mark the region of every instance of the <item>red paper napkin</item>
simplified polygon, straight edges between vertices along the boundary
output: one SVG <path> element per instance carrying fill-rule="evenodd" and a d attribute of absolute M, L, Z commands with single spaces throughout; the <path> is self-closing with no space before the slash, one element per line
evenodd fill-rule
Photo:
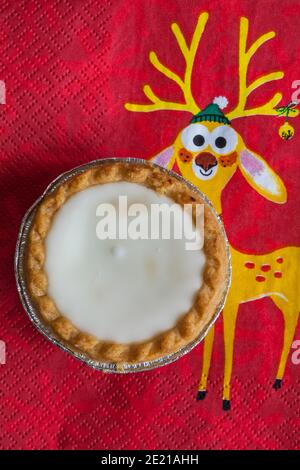
<path fill-rule="evenodd" d="M 1 26 L 0 31 L 0 77 L 6 89 L 6 104 L 1 104 L 0 153 L 1 204 L 0 234 L 1 266 L 0 289 L 0 339 L 6 347 L 6 364 L 1 365 L 0 409 L 1 449 L 299 449 L 300 401 L 300 383 L 296 349 L 289 354 L 282 389 L 273 389 L 283 338 L 283 318 L 269 297 L 240 305 L 236 330 L 230 412 L 222 411 L 222 385 L 224 356 L 222 318 L 218 319 L 207 397 L 202 403 L 195 400 L 201 366 L 202 344 L 174 364 L 150 372 L 131 375 L 110 375 L 92 370 L 52 345 L 34 329 L 22 308 L 16 291 L 13 269 L 13 257 L 19 225 L 25 212 L 52 179 L 65 170 L 98 157 L 111 156 L 129 156 L 149 158 L 171 144 L 180 130 L 188 124 L 191 114 L 185 111 L 132 112 L 125 109 L 124 103 L 149 103 L 142 90 L 144 84 L 149 83 L 160 98 L 169 101 L 184 102 L 178 85 L 160 74 L 149 62 L 148 53 L 154 49 L 161 61 L 182 77 L 185 72 L 185 63 L 169 25 L 176 22 L 190 42 L 200 13 L 208 11 L 209 19 L 195 59 L 192 77 L 192 90 L 200 107 L 206 106 L 216 96 L 225 95 L 234 106 L 238 98 L 238 45 L 240 17 L 249 18 L 249 44 L 268 31 L 276 31 L 276 37 L 264 44 L 251 61 L 248 78 L 251 82 L 263 74 L 282 69 L 285 77 L 257 89 L 250 98 L 252 107 L 263 104 L 279 90 L 283 95 L 281 104 L 288 104 L 294 90 L 291 85 L 299 78 L 299 5 L 290 0 L 281 3 L 274 0 L 220 2 L 215 0 L 197 2 L 183 0 L 127 1 L 0 1 Z M 237 119 L 235 126 L 249 147 L 261 155 L 284 181 L 288 195 L 287 203 L 280 205 L 268 201 L 254 191 L 238 171 L 223 191 L 222 198 L 224 223 L 231 243 L 239 250 L 254 254 L 271 251 L 284 246 L 300 245 L 299 204 L 300 161 L 299 156 L 300 117 L 289 120 L 295 130 L 295 137 L 285 143 L 278 135 L 278 129 L 285 119 L 266 116 Z M 299 326 L 294 339 L 300 340 Z"/>

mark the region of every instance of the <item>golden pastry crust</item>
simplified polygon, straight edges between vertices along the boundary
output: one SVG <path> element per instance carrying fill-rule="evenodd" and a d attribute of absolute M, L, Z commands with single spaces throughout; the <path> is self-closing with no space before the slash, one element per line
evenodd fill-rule
<path fill-rule="evenodd" d="M 228 280 L 228 256 L 226 250 L 226 242 L 218 221 L 208 205 L 203 200 L 198 193 L 184 183 L 161 168 L 150 163 L 128 163 L 121 160 L 113 161 L 108 161 L 87 169 L 83 169 L 81 173 L 63 182 L 53 191 L 48 195 L 42 198 L 36 209 L 30 229 L 26 251 L 26 282 L 32 299 L 44 323 L 51 327 L 62 343 L 75 352 L 80 352 L 93 360 L 116 363 L 118 370 L 124 364 L 150 361 L 175 352 L 192 342 L 207 326 L 211 320 L 224 296 Z M 47 290 L 47 277 L 44 270 L 45 252 L 45 240 L 51 227 L 52 221 L 56 213 L 65 202 L 69 198 L 74 194 L 91 186 L 115 181 L 127 181 L 141 184 L 171 198 L 176 202 L 182 205 L 186 203 L 204 203 L 204 250 L 206 257 L 203 275 L 203 282 L 196 295 L 194 303 L 188 312 L 184 312 L 175 327 L 145 341 L 137 343 L 123 344 L 103 341 L 77 329 L 57 308 L 54 302 L 49 296 Z"/>

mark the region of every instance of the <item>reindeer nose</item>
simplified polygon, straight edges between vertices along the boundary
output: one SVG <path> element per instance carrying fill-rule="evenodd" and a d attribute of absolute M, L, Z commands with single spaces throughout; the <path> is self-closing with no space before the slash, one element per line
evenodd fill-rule
<path fill-rule="evenodd" d="M 198 154 L 195 160 L 196 165 L 201 167 L 204 171 L 207 171 L 217 165 L 217 160 L 215 156 L 208 152 L 204 152 L 199 154 Z"/>

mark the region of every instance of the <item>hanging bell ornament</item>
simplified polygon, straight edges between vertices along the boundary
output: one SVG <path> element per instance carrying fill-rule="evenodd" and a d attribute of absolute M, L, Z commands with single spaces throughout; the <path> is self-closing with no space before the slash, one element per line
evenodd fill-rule
<path fill-rule="evenodd" d="M 280 126 L 279 131 L 279 136 L 284 140 L 290 140 L 294 135 L 294 128 L 287 122 L 284 123 L 284 124 Z"/>
<path fill-rule="evenodd" d="M 282 107 L 275 108 L 278 113 L 278 117 L 281 116 L 285 116 L 285 122 L 284 124 L 280 126 L 278 133 L 281 138 L 286 141 L 290 140 L 294 135 L 295 132 L 293 127 L 289 124 L 288 120 L 290 112 L 291 113 L 295 113 L 296 111 L 295 107 L 297 106 L 297 103 L 293 102 L 291 102 L 287 105 Z"/>

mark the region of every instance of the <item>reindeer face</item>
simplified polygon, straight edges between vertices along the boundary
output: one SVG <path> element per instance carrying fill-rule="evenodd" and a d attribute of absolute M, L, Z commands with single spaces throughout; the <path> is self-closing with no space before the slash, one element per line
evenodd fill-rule
<path fill-rule="evenodd" d="M 247 18 L 241 16 L 238 54 L 239 60 L 238 68 L 239 76 L 239 97 L 236 106 L 224 115 L 223 110 L 229 104 L 225 96 L 217 96 L 204 109 L 200 109 L 193 96 L 191 84 L 194 62 L 200 40 L 205 29 L 208 18 L 208 12 L 201 12 L 189 46 L 177 22 L 172 24 L 172 31 L 185 60 L 186 66 L 183 78 L 161 62 L 154 51 L 150 52 L 149 59 L 152 65 L 167 78 L 178 84 L 185 98 L 185 102 L 164 101 L 159 98 L 147 83 L 142 90 L 150 102 L 145 104 L 133 103 L 126 103 L 125 108 L 130 111 L 150 112 L 160 110 L 188 111 L 193 115 L 192 123 L 178 135 L 174 144 L 170 145 L 152 158 L 153 162 L 171 170 L 176 162 L 183 176 L 190 181 L 208 196 L 217 210 L 221 213 L 221 195 L 224 188 L 238 167 L 250 186 L 266 199 L 278 203 L 285 203 L 287 197 L 285 185 L 264 159 L 253 151 L 247 148 L 241 137 L 230 125 L 233 119 L 256 115 L 271 116 L 279 116 L 276 108 L 282 97 L 281 93 L 277 93 L 265 103 L 253 108 L 247 106 L 248 97 L 255 89 L 269 82 L 283 78 L 283 71 L 276 71 L 260 76 L 253 81 L 248 80 L 248 66 L 253 56 L 261 46 L 275 36 L 274 30 L 266 33 L 256 39 L 251 45 L 247 46 L 249 23 Z M 295 110 L 293 117 L 299 116 L 299 110 Z M 210 118 L 219 122 L 209 122 Z"/>
<path fill-rule="evenodd" d="M 216 178 L 223 178 L 225 184 L 233 174 L 237 167 L 238 148 L 241 140 L 239 135 L 231 126 L 212 122 L 192 123 L 182 131 L 178 136 L 174 145 L 176 156 L 176 160 L 183 175 L 197 184 L 197 180 L 207 181 Z"/>

